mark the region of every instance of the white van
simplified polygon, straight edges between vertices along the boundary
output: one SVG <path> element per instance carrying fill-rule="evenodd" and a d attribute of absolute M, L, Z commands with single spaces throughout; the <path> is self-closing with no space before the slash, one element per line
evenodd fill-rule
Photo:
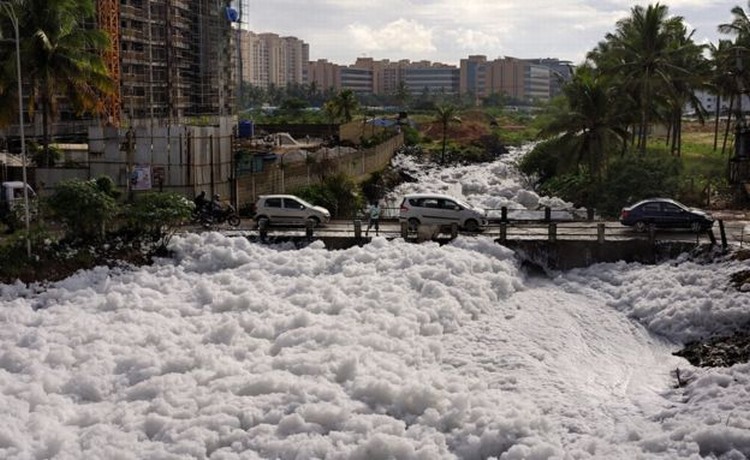
<path fill-rule="evenodd" d="M 431 225 L 449 225 L 456 223 L 460 229 L 470 232 L 479 231 L 488 225 L 487 214 L 485 210 L 473 206 L 458 198 L 452 196 L 439 194 L 411 194 L 404 197 L 399 210 L 399 221 L 408 223 L 409 227 L 413 230 L 422 224 Z"/>

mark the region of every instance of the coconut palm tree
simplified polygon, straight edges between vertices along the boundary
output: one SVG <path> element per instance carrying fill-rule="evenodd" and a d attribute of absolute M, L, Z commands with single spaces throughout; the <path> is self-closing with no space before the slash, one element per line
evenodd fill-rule
<path fill-rule="evenodd" d="M 458 108 L 454 105 L 443 103 L 435 106 L 436 121 L 440 123 L 442 130 L 442 148 L 440 162 L 444 165 L 445 160 L 447 137 L 447 131 L 450 124 L 455 123 L 461 123 L 461 120 L 458 116 Z"/>
<path fill-rule="evenodd" d="M 622 150 L 627 137 L 627 127 L 630 121 L 629 113 L 621 109 L 625 103 L 616 86 L 611 84 L 611 77 L 599 72 L 589 65 L 583 65 L 577 69 L 571 81 L 562 88 L 566 103 L 559 107 L 553 104 L 549 108 L 553 111 L 540 132 L 541 137 L 559 136 L 559 146 L 565 150 L 560 152 L 560 163 L 567 172 L 583 169 L 597 182 L 605 171 L 610 153 Z"/>
<path fill-rule="evenodd" d="M 43 130 L 43 149 L 48 150 L 50 140 L 49 129 L 51 120 L 57 113 L 59 103 L 62 97 L 79 115 L 85 113 L 101 114 L 103 110 L 103 95 L 109 93 L 113 86 L 102 56 L 109 45 L 109 39 L 103 31 L 90 27 L 96 12 L 93 0 L 10 0 L 19 23 L 23 81 L 28 97 L 27 109 L 32 117 L 36 110 L 41 111 Z M 7 99 L 17 98 L 15 78 L 9 86 L 0 85 L 0 104 L 14 112 L 19 109 Z M 9 68 L 10 53 L 3 49 L 0 53 L 0 65 L 4 69 Z M 7 36 L 9 18 L 2 17 L 0 24 L 3 36 Z M 7 110 L 1 114 L 0 122 L 6 121 Z M 4 82 L 8 83 L 7 76 L 3 75 Z"/>
<path fill-rule="evenodd" d="M 345 89 L 338 93 L 334 99 L 334 105 L 337 116 L 347 123 L 353 119 L 353 115 L 359 107 L 359 103 L 353 91 L 349 89 Z"/>
<path fill-rule="evenodd" d="M 739 86 L 737 62 L 735 55 L 734 44 L 729 40 L 720 40 L 717 45 L 711 44 L 709 49 L 711 58 L 712 72 L 709 80 L 711 88 L 717 99 L 715 109 L 714 136 L 713 149 L 717 151 L 718 145 L 720 119 L 722 100 L 728 98 L 730 107 L 734 107 L 734 100 L 735 96 L 740 94 Z M 726 146 L 726 141 L 731 115 L 730 109 L 730 116 L 727 120 L 727 129 L 725 133 L 723 145 Z"/>
<path fill-rule="evenodd" d="M 680 66 L 683 54 L 687 52 L 686 47 L 692 48 L 692 40 L 676 40 L 676 31 L 684 31 L 683 19 L 677 16 L 669 17 L 667 6 L 658 4 L 646 7 L 636 6 L 631 9 L 631 16 L 617 22 L 616 32 L 605 36 L 608 44 L 599 55 L 606 55 L 607 66 L 601 67 L 605 72 L 621 75 L 624 90 L 634 95 L 638 105 L 639 118 L 636 148 L 641 152 L 645 152 L 650 124 L 659 117 L 658 107 L 668 106 L 670 92 L 675 90 L 671 85 L 675 78 L 687 78 L 691 71 Z"/>

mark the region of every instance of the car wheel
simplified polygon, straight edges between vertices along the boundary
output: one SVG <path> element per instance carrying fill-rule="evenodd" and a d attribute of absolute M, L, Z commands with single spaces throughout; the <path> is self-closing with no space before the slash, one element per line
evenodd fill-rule
<path fill-rule="evenodd" d="M 475 220 L 468 220 L 464 223 L 464 227 L 467 232 L 474 233 L 478 231 L 479 227 L 478 222 Z"/>
<path fill-rule="evenodd" d="M 409 230 L 414 231 L 416 231 L 418 228 L 420 224 L 419 220 L 415 218 L 411 218 L 408 220 L 408 224 Z"/>
<path fill-rule="evenodd" d="M 643 221 L 639 221 L 635 223 L 634 228 L 636 232 L 642 233 L 647 231 L 648 229 L 648 225 Z"/>
<path fill-rule="evenodd" d="M 261 216 L 256 219 L 258 229 L 259 228 L 268 228 L 270 224 L 270 220 L 266 217 L 265 216 Z"/>
<path fill-rule="evenodd" d="M 240 218 L 236 215 L 232 215 L 228 217 L 227 221 L 230 226 L 237 227 L 240 225 Z"/>
<path fill-rule="evenodd" d="M 313 228 L 315 227 L 318 227 L 320 224 L 320 220 L 316 217 L 309 217 L 308 216 L 307 221 Z"/>
<path fill-rule="evenodd" d="M 693 221 L 690 226 L 692 232 L 697 233 L 704 231 L 704 226 L 701 222 L 697 221 Z"/>

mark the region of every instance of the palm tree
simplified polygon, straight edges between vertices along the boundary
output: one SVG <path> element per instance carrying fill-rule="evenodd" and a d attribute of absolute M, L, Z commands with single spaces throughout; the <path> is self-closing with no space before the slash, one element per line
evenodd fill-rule
<path fill-rule="evenodd" d="M 610 83 L 611 78 L 599 72 L 586 64 L 577 69 L 571 81 L 563 87 L 563 94 L 567 103 L 560 107 L 551 104 L 551 117 L 542 128 L 540 132 L 541 137 L 560 136 L 558 145 L 566 151 L 561 151 L 561 165 L 569 171 L 583 169 L 596 181 L 600 180 L 606 168 L 608 156 L 612 151 L 621 151 L 627 136 L 627 126 L 629 122 L 629 113 L 620 109 L 623 105 L 618 88 Z"/>
<path fill-rule="evenodd" d="M 336 115 L 347 123 L 353 119 L 354 112 L 358 109 L 359 103 L 353 91 L 349 89 L 345 89 L 338 93 L 334 99 L 334 106 L 336 111 Z"/>
<path fill-rule="evenodd" d="M 722 33 L 733 35 L 736 37 L 733 45 L 729 51 L 729 55 L 728 59 L 732 60 L 732 53 L 735 61 L 735 73 L 736 89 L 740 106 L 742 102 L 742 94 L 746 92 L 750 89 L 750 16 L 746 10 L 739 6 L 735 6 L 731 11 L 734 17 L 733 22 L 719 25 L 718 30 Z M 742 119 L 742 109 L 740 108 L 737 114 L 737 123 L 739 124 Z M 750 9 L 750 0 L 747 7 Z M 728 133 L 728 124 L 727 126 L 727 135 Z"/>
<path fill-rule="evenodd" d="M 652 120 L 659 117 L 658 107 L 668 107 L 670 92 L 676 91 L 672 85 L 674 79 L 685 79 L 690 75 L 690 71 L 680 66 L 684 60 L 681 56 L 692 51 L 694 46 L 689 38 L 677 40 L 677 31 L 685 31 L 682 17 L 668 17 L 668 7 L 658 4 L 646 7 L 636 6 L 631 9 L 631 17 L 618 21 L 616 33 L 606 35 L 607 45 L 599 47 L 599 52 L 591 54 L 595 58 L 599 58 L 602 70 L 613 75 L 620 75 L 626 92 L 636 95 L 639 116 L 636 147 L 641 152 L 645 152 L 649 128 Z"/>
<path fill-rule="evenodd" d="M 96 14 L 94 0 L 11 0 L 19 21 L 22 61 L 23 82 L 28 91 L 28 111 L 31 116 L 38 108 L 42 113 L 43 136 L 43 149 L 48 152 L 50 139 L 49 130 L 50 120 L 57 112 L 59 98 L 64 96 L 66 101 L 78 114 L 89 113 L 99 114 L 103 112 L 103 96 L 112 90 L 112 82 L 102 57 L 109 44 L 108 36 L 103 31 L 89 27 Z M 8 97 L 14 97 L 15 77 L 11 86 L 0 85 L 0 98 L 4 103 Z M 7 69 L 9 55 L 4 49 L 0 53 L 1 65 Z M 8 18 L 4 16 L 2 23 L 2 34 L 6 36 Z M 19 109 L 13 104 L 3 104 L 6 108 Z"/>
<path fill-rule="evenodd" d="M 445 160 L 447 137 L 447 132 L 448 128 L 451 123 L 459 123 L 462 121 L 458 116 L 458 111 L 457 107 L 449 104 L 439 104 L 435 106 L 436 119 L 440 124 L 442 128 L 442 148 L 440 162 L 444 165 Z"/>
<path fill-rule="evenodd" d="M 710 80 L 710 85 L 717 99 L 715 108 L 714 137 L 713 149 L 717 151 L 718 145 L 718 138 L 721 109 L 721 103 L 723 98 L 729 98 L 729 105 L 731 108 L 734 104 L 734 96 L 740 94 L 735 54 L 733 44 L 730 40 L 719 40 L 718 45 L 711 44 L 710 49 L 712 69 Z M 731 115 L 731 110 L 730 115 L 727 121 L 727 129 L 729 126 Z M 726 145 L 726 135 L 728 134 L 725 130 L 724 145 Z"/>

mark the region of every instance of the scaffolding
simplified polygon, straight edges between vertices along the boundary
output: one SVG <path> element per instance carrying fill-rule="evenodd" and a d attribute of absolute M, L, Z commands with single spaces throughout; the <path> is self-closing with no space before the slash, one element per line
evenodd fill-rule
<path fill-rule="evenodd" d="M 119 126 L 121 114 L 120 83 L 120 44 L 119 37 L 120 33 L 119 0 L 100 0 L 98 4 L 97 14 L 100 28 L 106 32 L 110 42 L 109 48 L 105 51 L 103 56 L 105 64 L 113 81 L 113 91 L 105 97 L 103 102 L 104 108 L 104 119 L 106 124 L 113 126 Z"/>
<path fill-rule="evenodd" d="M 123 116 L 131 124 L 169 125 L 185 122 L 193 118 L 220 117 L 233 113 L 235 89 L 234 80 L 236 63 L 233 28 L 226 11 L 230 4 L 225 0 L 121 0 L 120 5 L 120 49 L 121 108 Z"/>

